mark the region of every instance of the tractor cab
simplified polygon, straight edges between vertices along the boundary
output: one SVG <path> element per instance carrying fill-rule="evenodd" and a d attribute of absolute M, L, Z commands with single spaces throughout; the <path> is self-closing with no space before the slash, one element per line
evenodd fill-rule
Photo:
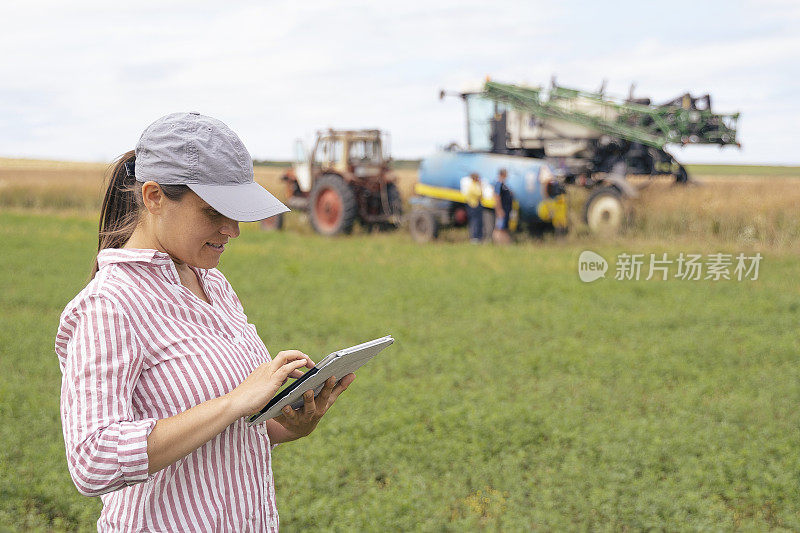
<path fill-rule="evenodd" d="M 310 164 L 312 174 L 320 174 L 328 172 L 334 172 L 352 179 L 375 179 L 388 169 L 389 156 L 383 150 L 385 134 L 378 130 L 329 130 L 319 133 L 311 153 Z"/>
<path fill-rule="evenodd" d="M 296 161 L 287 182 L 287 204 L 293 209 L 307 210 L 313 227 L 317 232 L 327 235 L 350 232 L 354 221 L 359 220 L 364 226 L 388 229 L 399 225 L 402 213 L 402 203 L 390 167 L 391 159 L 388 152 L 389 134 L 376 129 L 350 130 L 329 129 L 318 131 L 313 147 L 308 153 L 298 141 Z"/>

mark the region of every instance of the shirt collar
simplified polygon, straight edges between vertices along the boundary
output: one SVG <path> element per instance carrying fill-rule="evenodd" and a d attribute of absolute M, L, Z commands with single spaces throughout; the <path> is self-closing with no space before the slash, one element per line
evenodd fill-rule
<path fill-rule="evenodd" d="M 108 248 L 100 251 L 97 256 L 98 266 L 99 270 L 110 264 L 127 263 L 143 263 L 166 267 L 174 269 L 174 264 L 169 254 L 152 249 L 138 249 Z M 204 279 L 207 274 L 207 269 L 192 267 Z"/>

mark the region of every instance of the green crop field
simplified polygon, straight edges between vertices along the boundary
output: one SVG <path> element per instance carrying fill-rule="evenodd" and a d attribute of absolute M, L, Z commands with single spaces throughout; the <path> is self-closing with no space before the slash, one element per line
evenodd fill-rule
<path fill-rule="evenodd" d="M 447 242 L 416 246 L 404 232 L 325 239 L 302 232 L 262 233 L 250 224 L 224 254 L 222 266 L 271 352 L 297 347 L 318 358 L 337 348 L 391 333 L 397 342 L 358 373 L 358 378 L 310 437 L 275 448 L 274 465 L 282 526 L 286 531 L 643 530 L 800 530 L 800 343 L 796 330 L 800 315 L 797 254 L 780 248 L 765 250 L 757 281 L 616 281 L 612 273 L 593 283 L 582 283 L 577 276 L 577 257 L 587 244 L 579 241 L 532 243 L 506 248 Z M 59 313 L 85 283 L 96 243 L 95 218 L 82 215 L 0 212 L 0 271 L 0 530 L 93 530 L 101 501 L 80 496 L 68 476 L 59 416 L 60 373 L 53 347 Z M 622 252 L 751 252 L 736 244 L 715 246 L 700 240 L 677 244 L 619 240 L 587 246 L 609 259 Z"/>

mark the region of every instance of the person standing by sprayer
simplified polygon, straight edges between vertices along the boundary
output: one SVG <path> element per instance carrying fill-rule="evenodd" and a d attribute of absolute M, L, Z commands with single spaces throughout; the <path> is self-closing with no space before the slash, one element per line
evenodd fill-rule
<path fill-rule="evenodd" d="M 495 228 L 493 232 L 493 242 L 500 244 L 507 244 L 511 242 L 511 237 L 509 233 L 509 221 L 511 212 L 513 205 L 513 193 L 506 184 L 507 172 L 506 168 L 501 168 L 498 173 L 497 182 L 494 187 L 494 194 L 496 219 Z"/>
<path fill-rule="evenodd" d="M 470 174 L 470 179 L 467 183 L 464 193 L 467 202 L 470 242 L 474 244 L 480 243 L 483 237 L 483 209 L 481 205 L 482 195 L 482 188 L 479 174 L 474 172 Z"/>

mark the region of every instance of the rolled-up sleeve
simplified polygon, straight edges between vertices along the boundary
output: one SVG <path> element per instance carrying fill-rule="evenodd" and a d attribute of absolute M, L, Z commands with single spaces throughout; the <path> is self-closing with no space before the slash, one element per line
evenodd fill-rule
<path fill-rule="evenodd" d="M 130 319 L 115 303 L 102 296 L 88 296 L 69 313 L 63 316 L 59 336 L 63 341 L 61 414 L 69 471 L 79 493 L 89 496 L 95 496 L 148 480 L 147 438 L 156 423 L 156 418 L 137 418 L 132 407 L 133 390 L 144 366 L 143 350 L 130 326 Z"/>

